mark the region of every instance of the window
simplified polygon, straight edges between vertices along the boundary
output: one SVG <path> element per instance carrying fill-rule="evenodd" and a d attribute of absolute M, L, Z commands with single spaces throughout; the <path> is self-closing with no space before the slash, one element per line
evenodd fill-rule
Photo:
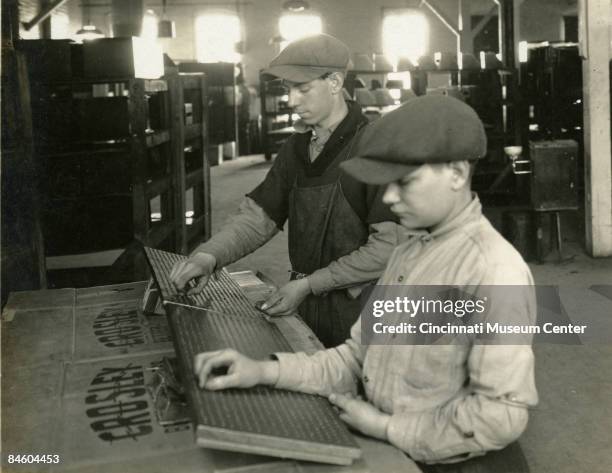
<path fill-rule="evenodd" d="M 425 53 L 427 49 L 428 37 L 428 23 L 422 13 L 414 10 L 404 10 L 386 13 L 383 20 L 383 50 L 385 55 L 392 65 L 396 65 L 401 58 L 408 58 L 411 62 L 416 63 L 417 59 Z"/>
<path fill-rule="evenodd" d="M 152 10 L 147 10 L 143 18 L 141 37 L 148 40 L 153 40 L 157 39 L 158 35 L 158 18 Z"/>
<path fill-rule="evenodd" d="M 69 18 L 67 14 L 63 12 L 54 13 L 51 17 L 51 35 L 52 39 L 66 39 L 71 37 Z"/>
<path fill-rule="evenodd" d="M 196 40 L 197 60 L 200 62 L 228 62 L 237 63 L 241 61 L 241 56 L 236 51 L 236 45 L 241 39 L 241 29 L 240 20 L 237 15 L 227 14 L 208 14 L 200 16 L 196 20 Z"/>
<path fill-rule="evenodd" d="M 307 14 L 285 14 L 280 17 L 279 22 L 279 33 L 283 40 L 281 43 L 281 50 L 290 42 L 303 37 L 322 33 L 322 22 L 320 16 Z"/>
<path fill-rule="evenodd" d="M 575 15 L 568 15 L 563 17 L 563 40 L 567 42 L 578 42 L 578 17 Z"/>
<path fill-rule="evenodd" d="M 65 12 L 59 11 L 52 14 L 50 18 L 51 24 L 51 39 L 67 39 L 71 37 L 70 24 L 68 14 Z M 20 35 L 21 39 L 40 39 L 41 35 L 40 31 L 41 25 L 38 26 L 26 31 L 22 24 L 21 26 Z"/>

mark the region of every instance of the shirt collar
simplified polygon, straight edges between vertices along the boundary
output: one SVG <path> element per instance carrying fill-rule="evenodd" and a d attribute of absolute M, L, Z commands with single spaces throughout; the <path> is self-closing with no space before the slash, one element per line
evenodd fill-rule
<path fill-rule="evenodd" d="M 431 237 L 435 238 L 454 231 L 472 221 L 478 220 L 482 215 L 482 207 L 479 199 L 476 193 L 472 193 L 472 199 L 468 205 L 452 219 L 441 226 L 431 233 Z"/>
<path fill-rule="evenodd" d="M 432 232 L 422 229 L 417 230 L 405 229 L 403 234 L 400 238 L 402 243 L 414 237 L 424 240 L 431 240 L 452 232 L 472 221 L 478 220 L 482 215 L 482 206 L 478 196 L 476 193 L 472 193 L 472 199 L 468 205 L 452 219 Z"/>
<path fill-rule="evenodd" d="M 296 133 L 305 134 L 303 133 L 313 132 L 312 138 L 316 138 L 325 140 L 329 138 L 333 132 L 344 119 L 347 116 L 345 115 L 337 122 L 330 127 L 326 128 L 315 127 L 315 126 L 306 124 L 302 119 L 298 119 L 293 125 L 294 129 Z"/>

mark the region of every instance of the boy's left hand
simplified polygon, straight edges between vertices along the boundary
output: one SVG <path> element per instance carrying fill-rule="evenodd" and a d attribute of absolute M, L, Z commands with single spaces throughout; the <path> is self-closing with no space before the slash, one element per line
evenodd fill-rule
<path fill-rule="evenodd" d="M 361 432 L 366 435 L 383 440 L 387 440 L 387 426 L 390 420 L 390 416 L 382 412 L 368 402 L 350 396 L 334 393 L 329 396 L 329 401 L 334 405 L 342 410 L 340 417 L 342 420 L 354 429 Z"/>
<path fill-rule="evenodd" d="M 265 311 L 268 315 L 273 316 L 289 315 L 296 312 L 301 303 L 311 291 L 310 285 L 307 278 L 294 280 L 289 282 L 272 294 L 264 303 L 261 307 L 261 310 Z"/>

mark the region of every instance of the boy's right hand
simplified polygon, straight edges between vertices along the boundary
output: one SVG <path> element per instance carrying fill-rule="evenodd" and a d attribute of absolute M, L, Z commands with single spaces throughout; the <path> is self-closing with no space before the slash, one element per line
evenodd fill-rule
<path fill-rule="evenodd" d="M 194 374 L 197 376 L 200 388 L 205 388 L 211 390 L 218 390 L 232 388 L 248 388 L 260 384 L 275 385 L 279 376 L 279 367 L 277 361 L 259 361 L 253 360 L 232 349 L 225 349 L 218 351 L 198 353 L 194 360 Z M 226 368 L 226 374 L 217 376 L 211 375 L 214 369 Z"/>
<path fill-rule="evenodd" d="M 216 259 L 213 255 L 205 253 L 197 253 L 183 261 L 179 262 L 174 265 L 170 274 L 170 279 L 177 291 L 183 293 L 188 286 L 189 281 L 193 279 L 197 279 L 196 286 L 187 290 L 187 295 L 192 295 L 200 293 L 208 283 L 210 277 L 214 272 L 216 268 Z"/>

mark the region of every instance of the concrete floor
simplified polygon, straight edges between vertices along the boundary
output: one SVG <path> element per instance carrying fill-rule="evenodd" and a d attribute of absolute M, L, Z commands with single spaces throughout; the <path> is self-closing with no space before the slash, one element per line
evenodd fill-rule
<path fill-rule="evenodd" d="M 532 412 L 527 430 L 520 439 L 533 473 L 574 473 L 578 472 L 601 473 L 612 471 L 612 304 L 610 291 L 605 296 L 588 289 L 594 285 L 612 285 L 612 259 L 594 259 L 585 254 L 578 234 L 570 228 L 564 238 L 564 261 L 530 265 L 537 285 L 559 285 L 559 295 L 564 310 L 572 320 L 580 319 L 586 312 L 596 313 L 598 319 L 590 322 L 597 324 L 600 335 L 599 343 L 587 343 L 578 346 L 542 344 L 535 346 L 536 360 L 536 380 L 541 402 Z M 227 162 L 212 169 L 212 206 L 213 234 L 229 215 L 235 211 L 244 195 L 262 180 L 271 164 L 258 155 Z M 279 286 L 288 280 L 287 235 L 283 231 L 263 247 L 229 267 L 233 271 L 247 269 L 263 272 Z"/>

